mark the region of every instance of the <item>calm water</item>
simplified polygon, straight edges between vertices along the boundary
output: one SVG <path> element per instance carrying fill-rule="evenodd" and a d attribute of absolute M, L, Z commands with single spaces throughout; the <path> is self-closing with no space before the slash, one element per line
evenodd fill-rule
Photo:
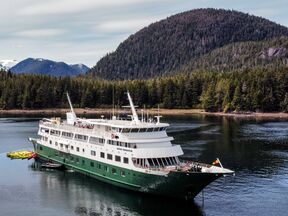
<path fill-rule="evenodd" d="M 236 177 L 221 178 L 205 189 L 203 203 L 203 195 L 199 194 L 193 203 L 182 203 L 178 201 L 156 197 L 130 192 L 113 187 L 73 172 L 67 172 L 42 170 L 32 161 L 6 159 L 6 152 L 23 149 L 32 149 L 26 138 L 35 136 L 37 130 L 38 118 L 0 118 L 0 215 L 26 216 L 37 215 L 45 216 L 56 215 L 94 215 L 115 215 L 119 216 L 130 215 L 252 215 L 287 215 L 288 209 L 288 121 L 238 121 L 231 119 L 194 116 L 196 117 L 176 117 L 163 119 L 171 123 L 169 134 L 175 137 L 175 143 L 181 143 L 185 153 L 184 158 L 210 163 L 218 156 L 221 160 L 223 165 L 236 171 Z"/>

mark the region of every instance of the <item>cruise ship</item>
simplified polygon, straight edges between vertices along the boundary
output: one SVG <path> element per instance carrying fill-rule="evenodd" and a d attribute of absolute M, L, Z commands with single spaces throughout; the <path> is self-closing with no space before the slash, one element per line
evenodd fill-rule
<path fill-rule="evenodd" d="M 67 92 L 67 96 L 71 111 L 66 113 L 66 121 L 59 118 L 43 119 L 39 122 L 38 139 L 30 138 L 39 159 L 63 165 L 68 168 L 92 177 L 98 180 L 120 187 L 141 192 L 186 199 L 192 199 L 209 184 L 220 177 L 234 172 L 223 167 L 219 159 L 217 159 L 217 165 L 213 165 L 190 161 L 182 161 L 179 157 L 184 154 L 180 145 L 171 144 L 173 137 L 168 136 L 166 130 L 170 124 L 160 122 L 160 115 L 155 116 L 154 120 L 143 117 L 139 118 L 129 92 L 127 92 L 129 107 L 132 112 L 128 119 L 121 119 L 113 115 L 110 119 L 106 119 L 102 115 L 100 119 L 92 119 L 78 118 L 75 113 L 70 99 Z"/>

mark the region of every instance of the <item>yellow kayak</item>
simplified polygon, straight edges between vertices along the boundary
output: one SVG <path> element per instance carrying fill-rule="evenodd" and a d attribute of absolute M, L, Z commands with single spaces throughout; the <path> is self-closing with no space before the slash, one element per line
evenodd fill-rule
<path fill-rule="evenodd" d="M 17 151 L 15 152 L 11 152 L 7 153 L 7 157 L 11 158 L 12 159 L 30 159 L 36 157 L 36 153 L 35 153 L 31 151 Z"/>

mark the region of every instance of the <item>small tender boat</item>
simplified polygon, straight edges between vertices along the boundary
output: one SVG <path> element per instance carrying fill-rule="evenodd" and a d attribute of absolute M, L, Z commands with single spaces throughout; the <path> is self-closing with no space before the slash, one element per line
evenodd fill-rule
<path fill-rule="evenodd" d="M 34 152 L 30 151 L 23 150 L 25 151 L 19 151 L 11 152 L 7 153 L 7 157 L 11 158 L 12 159 L 28 159 L 28 160 L 32 158 L 34 158 L 38 155 Z"/>
<path fill-rule="evenodd" d="M 62 164 L 60 164 L 48 162 L 46 163 L 41 164 L 42 169 L 43 168 L 56 169 L 64 169 L 64 165 Z"/>

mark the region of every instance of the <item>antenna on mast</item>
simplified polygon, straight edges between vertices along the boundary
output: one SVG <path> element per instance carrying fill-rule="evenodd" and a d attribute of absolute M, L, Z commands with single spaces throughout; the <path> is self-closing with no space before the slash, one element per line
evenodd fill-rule
<path fill-rule="evenodd" d="M 115 110 L 114 97 L 114 85 L 113 83 L 112 96 L 112 107 L 113 105 L 112 112 L 112 119 L 117 118 L 113 116 L 115 116 L 115 112 L 114 108 Z"/>
<path fill-rule="evenodd" d="M 158 104 L 158 114 L 159 115 L 155 116 L 157 120 L 156 124 L 159 124 L 160 122 L 160 118 L 163 116 L 160 116 L 160 109 Z"/>

